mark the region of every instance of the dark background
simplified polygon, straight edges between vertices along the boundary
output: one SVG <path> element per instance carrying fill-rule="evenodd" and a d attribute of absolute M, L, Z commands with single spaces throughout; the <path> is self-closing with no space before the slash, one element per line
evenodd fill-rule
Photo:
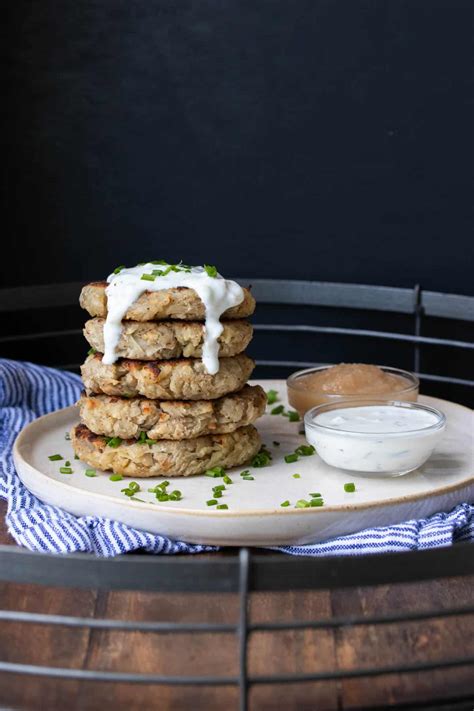
<path fill-rule="evenodd" d="M 471 254 L 473 227 L 472 0 L 100 0 L 18 0 L 3 6 L 3 138 L 2 167 L 5 179 L 1 275 L 3 285 L 59 282 L 105 276 L 115 265 L 156 258 L 215 263 L 224 274 L 312 279 L 407 286 L 420 282 L 424 288 L 473 294 Z"/>
<path fill-rule="evenodd" d="M 473 295 L 473 12 L 472 0 L 43 0 L 18 0 L 3 7 L 3 123 L 4 225 L 0 274 L 3 286 L 61 283 L 105 277 L 116 265 L 161 258 L 215 264 L 225 276 L 293 278 L 413 287 L 418 282 L 423 289 Z M 2 356 L 76 368 L 84 357 L 85 346 L 80 331 L 85 316 L 76 305 L 54 312 L 40 309 L 0 319 Z M 320 362 L 365 361 L 414 369 L 413 347 L 392 341 L 319 335 L 307 337 L 258 331 L 249 352 L 259 359 Z M 304 323 L 414 333 L 414 316 L 323 309 L 270 308 L 260 304 L 255 322 Z M 423 346 L 420 372 L 468 379 L 472 377 L 472 351 Z M 474 323 L 424 318 L 422 335 L 474 340 Z M 472 403 L 472 388 L 449 386 L 427 379 L 422 391 Z M 18 333 L 50 332 L 33 340 L 17 341 Z M 288 369 L 258 370 L 257 375 L 287 375 Z M 62 329 L 77 330 L 65 338 Z"/>

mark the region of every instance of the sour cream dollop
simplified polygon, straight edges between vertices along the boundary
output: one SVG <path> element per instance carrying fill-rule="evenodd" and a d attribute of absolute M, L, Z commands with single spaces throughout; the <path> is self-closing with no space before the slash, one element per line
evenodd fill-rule
<path fill-rule="evenodd" d="M 150 262 L 133 267 L 121 269 L 118 273 L 113 273 L 108 276 L 106 289 L 107 301 L 107 316 L 104 328 L 104 351 L 102 362 L 107 365 L 113 364 L 117 359 L 116 350 L 122 331 L 122 321 L 129 307 L 146 291 L 158 291 L 172 288 L 183 287 L 195 290 L 205 308 L 205 317 L 202 361 L 207 372 L 212 375 L 217 373 L 219 369 L 218 353 L 219 349 L 218 339 L 224 329 L 220 319 L 225 311 L 240 304 L 244 298 L 243 289 L 234 281 L 225 279 L 218 273 L 213 277 L 202 266 L 185 267 L 175 264 L 177 271 L 169 270 L 170 265 Z M 143 274 L 150 275 L 151 279 L 142 279 Z"/>
<path fill-rule="evenodd" d="M 311 409 L 305 416 L 305 428 L 308 441 L 315 446 L 318 454 L 326 463 L 338 468 L 347 470 L 393 476 L 407 473 L 421 466 L 431 455 L 445 428 L 445 416 L 437 410 L 420 403 L 396 402 L 356 406 L 351 403 L 345 407 L 342 405 L 324 405 Z"/>

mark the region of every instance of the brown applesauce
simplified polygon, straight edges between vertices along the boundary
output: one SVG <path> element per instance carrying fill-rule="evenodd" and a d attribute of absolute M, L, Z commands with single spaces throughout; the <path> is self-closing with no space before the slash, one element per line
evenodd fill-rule
<path fill-rule="evenodd" d="M 298 411 L 301 416 L 312 407 L 320 404 L 367 395 L 373 398 L 388 400 L 416 401 L 418 396 L 419 382 L 417 378 L 410 373 L 393 368 L 358 363 L 348 364 L 343 363 L 335 366 L 323 366 L 299 371 L 288 378 L 287 385 L 289 403 Z"/>

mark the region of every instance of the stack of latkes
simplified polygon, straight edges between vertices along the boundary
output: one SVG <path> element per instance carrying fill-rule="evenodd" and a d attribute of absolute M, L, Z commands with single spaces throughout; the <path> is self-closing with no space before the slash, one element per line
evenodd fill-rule
<path fill-rule="evenodd" d="M 204 331 L 204 306 L 195 292 L 189 288 L 175 288 L 144 292 L 126 312 L 116 352 L 118 360 L 110 366 L 102 362 L 104 347 L 104 327 L 107 310 L 106 282 L 96 282 L 83 287 L 80 299 L 81 306 L 93 317 L 85 323 L 84 335 L 92 348 L 81 370 L 85 389 L 79 403 L 81 422 L 72 432 L 73 447 L 78 457 L 92 467 L 131 477 L 184 476 L 199 474 L 216 466 L 226 468 L 245 464 L 259 451 L 261 444 L 258 433 L 252 423 L 265 412 L 266 397 L 262 387 L 246 384 L 256 364 L 243 352 L 253 337 L 251 324 L 244 319 L 253 313 L 256 301 L 245 288 L 243 302 L 224 313 L 222 334 L 219 339 L 219 371 L 214 375 L 209 374 L 201 360 Z"/>

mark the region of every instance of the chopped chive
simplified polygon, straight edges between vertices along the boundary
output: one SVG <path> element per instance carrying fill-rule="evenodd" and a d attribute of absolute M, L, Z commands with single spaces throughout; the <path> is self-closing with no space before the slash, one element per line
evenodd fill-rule
<path fill-rule="evenodd" d="M 218 503 L 216 499 L 211 499 L 207 501 L 206 502 L 207 506 L 213 506 L 218 504 L 216 503 Z"/>
<path fill-rule="evenodd" d="M 136 482 L 131 481 L 133 482 L 129 482 L 128 486 L 124 489 L 120 491 L 126 495 L 126 496 L 131 497 L 140 490 L 140 485 Z"/>
<path fill-rule="evenodd" d="M 204 264 L 204 269 L 209 277 L 211 277 L 215 278 L 217 275 L 217 269 L 215 266 Z"/>
<path fill-rule="evenodd" d="M 255 480 L 253 476 L 245 476 L 241 478 L 244 480 L 250 481 L 254 481 Z"/>
<path fill-rule="evenodd" d="M 320 498 L 323 496 L 318 492 L 310 492 L 309 495 L 310 496 L 313 498 Z"/>
<path fill-rule="evenodd" d="M 174 491 L 169 494 L 169 496 L 170 500 L 174 501 L 178 501 L 181 500 L 182 496 L 182 495 L 181 491 L 177 490 Z"/>
<path fill-rule="evenodd" d="M 289 412 L 285 413 L 285 416 L 287 416 L 290 422 L 296 422 L 300 421 L 300 417 L 297 411 L 287 411 Z"/>
<path fill-rule="evenodd" d="M 213 494 L 214 498 L 222 498 L 222 491 L 218 490 L 220 491 L 213 491 Z"/>
<path fill-rule="evenodd" d="M 145 501 L 139 498 L 134 496 L 130 496 L 130 500 L 145 503 Z"/>
<path fill-rule="evenodd" d="M 296 502 L 295 508 L 305 508 L 310 507 L 310 502 L 306 501 L 308 500 L 301 499 Z"/>
<path fill-rule="evenodd" d="M 167 265 L 167 262 L 164 260 L 153 260 L 149 262 L 150 264 L 159 265 Z"/>
<path fill-rule="evenodd" d="M 226 489 L 226 486 L 224 485 L 217 485 L 213 487 L 213 491 L 215 492 L 217 491 L 221 491 Z"/>
<path fill-rule="evenodd" d="M 98 351 L 94 348 L 92 347 L 88 350 L 87 354 L 88 356 L 95 355 L 97 352 Z"/>
<path fill-rule="evenodd" d="M 85 476 L 90 477 L 96 477 L 97 475 L 95 470 L 93 469 L 87 469 L 85 472 Z"/>
<path fill-rule="evenodd" d="M 355 492 L 355 484 L 352 482 L 348 483 L 345 483 L 344 486 L 344 491 L 348 493 L 352 493 Z"/>
<path fill-rule="evenodd" d="M 219 478 L 225 476 L 225 470 L 221 467 L 215 467 L 210 469 L 205 472 L 205 475 L 214 478 Z"/>
<path fill-rule="evenodd" d="M 297 455 L 304 456 L 310 456 L 314 454 L 316 450 L 315 450 L 314 446 L 310 445 L 305 445 L 303 444 L 296 448 L 295 452 Z"/>
<path fill-rule="evenodd" d="M 293 463 L 297 461 L 298 461 L 298 455 L 295 453 L 290 453 L 292 454 L 285 455 L 284 459 L 286 463 Z"/>
<path fill-rule="evenodd" d="M 66 441 L 70 441 L 71 439 L 70 433 L 68 432 L 66 432 L 64 437 Z"/>
<path fill-rule="evenodd" d="M 167 480 L 166 480 L 156 485 L 159 487 L 163 489 L 165 489 L 169 486 L 170 482 Z"/>
<path fill-rule="evenodd" d="M 249 475 L 250 475 L 250 470 L 245 470 L 241 472 L 240 475 L 242 477 Z"/>
<path fill-rule="evenodd" d="M 282 507 L 286 507 L 290 506 L 290 502 L 291 501 L 287 500 L 283 502 L 279 505 Z"/>
<path fill-rule="evenodd" d="M 73 472 L 72 468 L 70 467 L 60 467 L 59 471 L 60 471 L 61 474 L 72 474 Z"/>
<path fill-rule="evenodd" d="M 66 462 L 65 460 L 65 466 L 67 467 L 71 467 L 71 463 L 68 459 Z"/>
<path fill-rule="evenodd" d="M 310 506 L 313 507 L 321 507 L 324 505 L 324 501 L 320 498 L 315 498 L 310 501 Z"/>
<path fill-rule="evenodd" d="M 271 462 L 271 457 L 268 452 L 262 450 L 254 456 L 251 462 L 251 466 L 257 468 L 261 468 L 266 466 Z"/>
<path fill-rule="evenodd" d="M 224 483 L 228 485 L 232 484 L 233 482 L 231 478 L 227 475 L 226 474 L 223 478 Z"/>
<path fill-rule="evenodd" d="M 278 399 L 278 394 L 276 390 L 271 389 L 266 393 L 267 397 L 267 401 L 268 405 L 274 404 Z"/>
<path fill-rule="evenodd" d="M 109 480 L 114 482 L 123 480 L 123 476 L 122 475 L 117 473 L 118 474 L 113 474 L 109 476 Z"/>
<path fill-rule="evenodd" d="M 152 439 L 148 438 L 145 441 L 145 443 L 149 445 L 153 445 L 157 443 L 157 440 Z"/>
<path fill-rule="evenodd" d="M 273 441 L 273 445 L 276 447 L 280 446 L 280 442 L 278 441 Z"/>
<path fill-rule="evenodd" d="M 74 460 L 79 460 L 79 456 L 76 454 L 74 454 Z"/>
<path fill-rule="evenodd" d="M 51 461 L 56 461 L 63 460 L 63 459 L 62 455 L 58 454 L 53 454 L 55 455 L 51 455 L 47 458 Z"/>
<path fill-rule="evenodd" d="M 145 273 L 141 275 L 141 280 L 151 281 L 151 282 L 155 281 L 155 275 Z"/>
<path fill-rule="evenodd" d="M 145 444 L 146 442 L 147 437 L 147 433 L 143 431 L 140 431 L 140 434 L 137 440 L 137 443 L 140 444 Z"/>
<path fill-rule="evenodd" d="M 107 445 L 108 446 L 112 448 L 116 448 L 122 443 L 122 439 L 119 437 L 114 437 L 112 438 L 108 438 Z"/>
<path fill-rule="evenodd" d="M 217 509 L 222 510 L 226 510 L 228 509 L 228 505 L 226 504 L 220 504 L 216 506 Z"/>
<path fill-rule="evenodd" d="M 301 475 L 297 473 L 296 473 L 291 476 L 296 479 L 302 478 L 301 477 Z"/>
<path fill-rule="evenodd" d="M 284 407 L 283 405 L 279 405 L 271 410 L 270 414 L 273 415 L 278 415 L 283 413 L 284 411 Z"/>
<path fill-rule="evenodd" d="M 164 492 L 156 492 L 156 497 L 159 502 L 165 502 L 170 500 L 170 495 Z"/>
<path fill-rule="evenodd" d="M 126 268 L 125 265 L 120 265 L 122 266 L 119 266 L 113 270 L 113 274 L 117 274 L 121 272 L 122 270 Z"/>

